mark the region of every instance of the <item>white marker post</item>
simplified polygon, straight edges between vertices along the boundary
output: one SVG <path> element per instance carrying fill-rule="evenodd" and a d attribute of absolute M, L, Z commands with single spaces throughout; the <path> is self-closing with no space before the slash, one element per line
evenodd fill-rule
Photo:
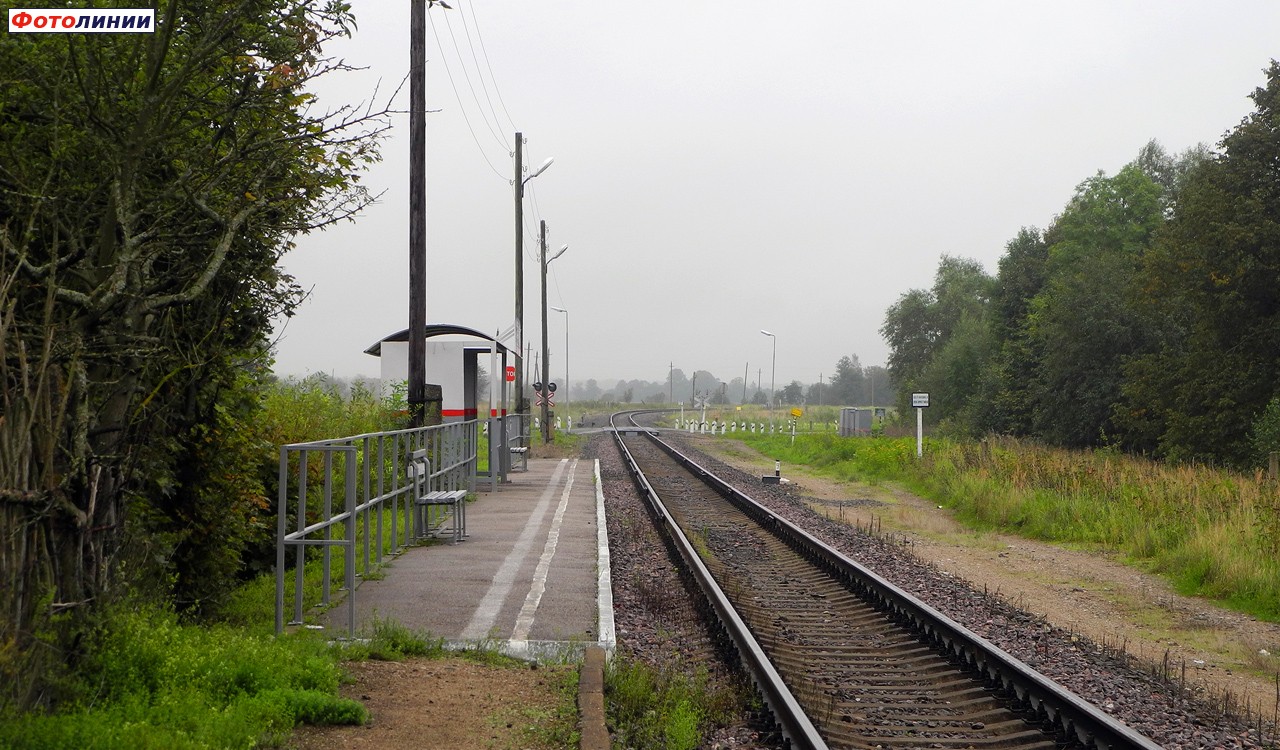
<path fill-rule="evenodd" d="M 917 458 L 922 457 L 923 415 L 923 410 L 929 406 L 929 393 L 912 393 L 912 406 L 916 408 L 917 412 Z"/>

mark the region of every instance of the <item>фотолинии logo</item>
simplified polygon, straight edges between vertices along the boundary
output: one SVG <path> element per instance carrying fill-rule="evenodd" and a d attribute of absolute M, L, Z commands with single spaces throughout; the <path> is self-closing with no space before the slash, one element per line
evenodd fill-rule
<path fill-rule="evenodd" d="M 155 31 L 155 9 L 78 9 L 58 8 L 52 9 L 12 8 L 8 14 L 8 32 L 13 33 L 149 33 Z"/>

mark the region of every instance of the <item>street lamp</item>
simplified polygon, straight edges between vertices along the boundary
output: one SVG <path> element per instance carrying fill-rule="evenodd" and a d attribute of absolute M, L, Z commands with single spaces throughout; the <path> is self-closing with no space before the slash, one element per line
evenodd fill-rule
<path fill-rule="evenodd" d="M 776 394 L 776 335 L 766 330 L 761 329 L 760 332 L 772 339 L 772 360 L 771 381 L 770 402 L 769 407 L 772 414 L 773 404 Z"/>
<path fill-rule="evenodd" d="M 565 314 L 566 322 L 566 329 L 565 333 L 566 341 L 566 350 L 565 354 L 566 362 L 566 373 L 564 387 L 564 407 L 568 413 L 570 384 L 569 379 L 569 317 L 567 309 L 552 306 L 550 309 Z"/>
<path fill-rule="evenodd" d="M 523 135 L 518 131 L 515 135 L 515 267 L 515 292 L 516 346 L 517 356 L 524 357 L 524 307 L 523 292 L 524 288 L 523 269 L 524 245 L 523 210 L 524 187 L 526 183 L 546 170 L 554 162 L 554 157 L 548 158 L 536 169 L 527 176 L 523 175 Z M 524 363 L 521 367 L 517 368 L 515 386 L 516 400 L 516 413 L 523 413 L 522 405 L 524 390 Z"/>
<path fill-rule="evenodd" d="M 562 255 L 568 248 L 567 244 L 563 246 L 551 257 L 547 258 L 546 239 L 546 221 L 540 221 L 540 242 L 541 250 L 540 254 L 542 303 L 541 308 L 542 348 L 542 372 L 541 379 L 543 390 L 543 395 L 541 411 L 541 425 L 544 444 L 552 442 L 553 433 L 549 424 L 549 353 L 547 323 L 547 265 Z"/>

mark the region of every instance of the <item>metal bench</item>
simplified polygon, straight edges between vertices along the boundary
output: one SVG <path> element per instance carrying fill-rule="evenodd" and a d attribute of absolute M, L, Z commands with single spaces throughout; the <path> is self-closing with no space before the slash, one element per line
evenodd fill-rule
<path fill-rule="evenodd" d="M 447 529 L 452 544 L 462 541 L 466 535 L 466 490 L 430 490 L 431 466 L 426 450 L 417 450 L 412 453 L 406 467 L 417 514 L 417 534 L 420 539 L 430 535 L 430 508 L 435 507 L 444 507 L 452 510 L 451 524 Z M 440 531 L 445 531 L 443 518 L 439 523 Z"/>

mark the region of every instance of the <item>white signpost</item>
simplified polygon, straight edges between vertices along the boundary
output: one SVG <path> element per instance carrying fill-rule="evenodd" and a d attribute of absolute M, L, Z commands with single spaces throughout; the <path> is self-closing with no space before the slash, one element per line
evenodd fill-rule
<path fill-rule="evenodd" d="M 923 416 L 923 409 L 929 407 L 929 393 L 912 393 L 912 406 L 917 410 L 917 458 L 922 457 Z"/>

